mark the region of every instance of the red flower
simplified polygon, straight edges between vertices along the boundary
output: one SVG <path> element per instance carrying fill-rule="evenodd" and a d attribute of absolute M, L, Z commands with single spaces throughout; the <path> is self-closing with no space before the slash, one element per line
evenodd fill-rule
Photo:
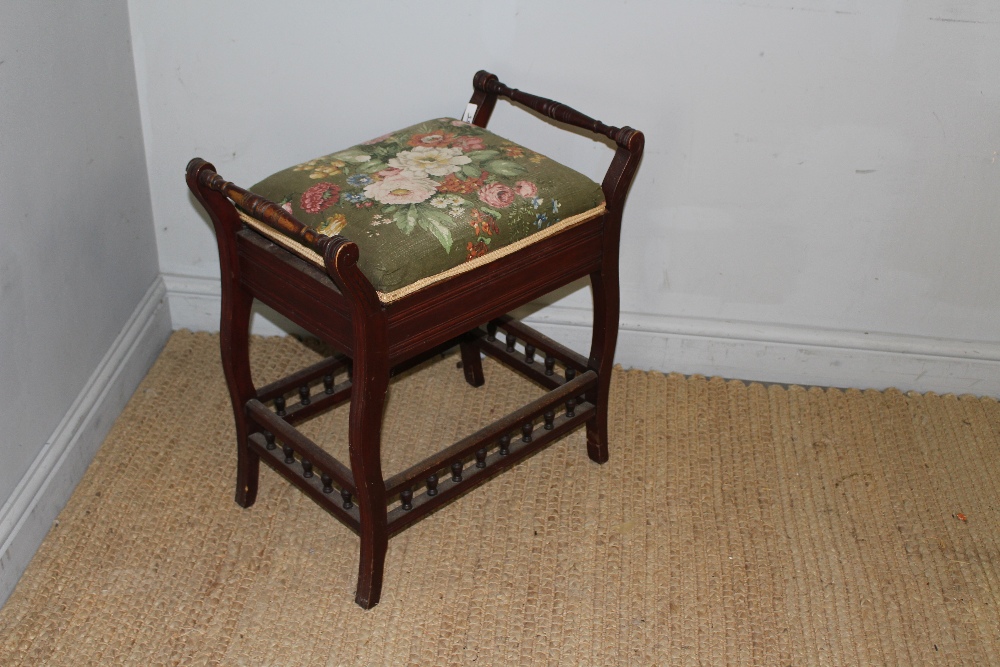
<path fill-rule="evenodd" d="M 454 133 L 438 132 L 418 134 L 412 136 L 408 141 L 408 145 L 413 146 L 423 146 L 430 147 L 445 146 L 455 137 Z"/>
<path fill-rule="evenodd" d="M 471 242 L 467 242 L 467 256 L 466 261 L 469 261 L 475 258 L 486 254 L 490 248 L 482 241 L 477 241 L 475 244 Z"/>
<path fill-rule="evenodd" d="M 451 146 L 460 148 L 464 152 L 486 149 L 482 137 L 472 136 L 461 136 L 456 138 L 451 142 Z"/>
<path fill-rule="evenodd" d="M 460 179 L 454 174 L 448 174 L 438 187 L 438 192 L 443 193 L 451 193 L 468 194 L 476 191 L 481 187 L 489 173 L 483 170 L 479 179 Z"/>
<path fill-rule="evenodd" d="M 473 228 L 477 236 L 482 235 L 491 236 L 499 232 L 495 219 L 491 215 L 483 213 L 478 209 L 472 209 L 470 216 L 470 224 Z"/>
<path fill-rule="evenodd" d="M 321 182 L 311 187 L 302 194 L 300 202 L 300 207 L 304 210 L 310 213 L 318 213 L 339 201 L 340 187 L 331 183 Z"/>
<path fill-rule="evenodd" d="M 487 204 L 499 208 L 505 208 L 511 205 L 515 201 L 516 193 L 513 189 L 500 183 L 495 182 L 485 186 L 479 190 L 478 195 L 481 200 Z"/>

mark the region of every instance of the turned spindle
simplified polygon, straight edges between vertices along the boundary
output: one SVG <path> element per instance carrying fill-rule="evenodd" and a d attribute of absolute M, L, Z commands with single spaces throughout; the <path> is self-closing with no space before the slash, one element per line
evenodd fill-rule
<path fill-rule="evenodd" d="M 286 402 L 284 396 L 278 396 L 274 398 L 274 404 L 275 410 L 277 415 L 283 417 L 286 415 Z"/>
<path fill-rule="evenodd" d="M 313 467 L 311 462 L 307 460 L 303 459 L 301 463 L 303 470 L 303 478 L 312 478 L 314 474 L 313 471 Z"/>
<path fill-rule="evenodd" d="M 427 478 L 426 482 L 427 492 L 426 492 L 428 496 L 433 496 L 437 495 L 438 477 L 436 474 L 432 474 Z"/>
<path fill-rule="evenodd" d="M 265 448 L 270 451 L 276 448 L 275 442 L 275 438 L 274 434 L 268 431 L 264 431 L 263 433 L 265 440 Z"/>
<path fill-rule="evenodd" d="M 352 509 L 354 505 L 352 501 L 352 496 L 351 492 L 347 489 L 341 489 L 340 493 L 343 501 L 342 505 L 343 509 L 348 510 Z"/>
<path fill-rule="evenodd" d="M 298 392 L 300 397 L 300 401 L 302 405 L 309 405 L 311 401 L 310 400 L 310 390 L 308 385 L 304 385 L 299 387 Z"/>
<path fill-rule="evenodd" d="M 324 392 L 329 395 L 334 393 L 333 374 L 326 374 L 323 378 Z"/>
<path fill-rule="evenodd" d="M 333 490 L 331 477 L 325 473 L 321 473 L 321 481 L 323 485 L 322 491 L 326 494 L 330 494 Z"/>
<path fill-rule="evenodd" d="M 451 468 L 452 474 L 451 480 L 456 483 L 461 482 L 462 478 L 463 465 L 461 461 L 456 461 L 451 464 Z"/>
<path fill-rule="evenodd" d="M 486 466 L 487 450 L 484 448 L 480 448 L 475 452 L 476 464 L 476 468 L 485 468 Z"/>
<path fill-rule="evenodd" d="M 576 375 L 575 369 L 571 368 L 566 368 L 565 373 L 565 378 L 567 382 L 568 382 L 574 379 Z"/>
<path fill-rule="evenodd" d="M 533 422 L 528 422 L 521 426 L 522 438 L 522 442 L 528 443 L 532 441 Z"/>
<path fill-rule="evenodd" d="M 400 492 L 400 497 L 402 505 L 402 509 L 406 511 L 412 510 L 413 505 L 412 504 L 413 493 L 412 489 L 407 488 Z"/>
<path fill-rule="evenodd" d="M 544 413 L 544 430 L 552 430 L 554 426 L 554 420 L 555 414 L 553 410 L 549 410 Z"/>
<path fill-rule="evenodd" d="M 544 359 L 545 375 L 548 376 L 552 376 L 554 373 L 555 359 L 551 354 L 546 354 L 545 361 Z"/>
<path fill-rule="evenodd" d="M 496 340 L 497 324 L 495 321 L 490 321 L 487 325 L 487 339 L 492 342 Z"/>
<path fill-rule="evenodd" d="M 285 464 L 292 464 L 295 462 L 294 453 L 294 449 L 290 446 L 286 444 L 282 445 L 282 450 L 285 456 Z"/>
<path fill-rule="evenodd" d="M 571 418 L 575 416 L 576 399 L 570 397 L 566 402 L 566 417 Z"/>
<path fill-rule="evenodd" d="M 499 440 L 499 454 L 502 456 L 507 456 L 509 453 L 509 448 L 511 439 L 510 435 L 503 435 Z"/>
<path fill-rule="evenodd" d="M 535 346 L 526 343 L 525 348 L 525 363 L 529 364 L 533 364 L 534 362 Z"/>
<path fill-rule="evenodd" d="M 516 336 L 511 333 L 506 333 L 506 351 L 509 353 L 513 353 L 515 350 Z"/>

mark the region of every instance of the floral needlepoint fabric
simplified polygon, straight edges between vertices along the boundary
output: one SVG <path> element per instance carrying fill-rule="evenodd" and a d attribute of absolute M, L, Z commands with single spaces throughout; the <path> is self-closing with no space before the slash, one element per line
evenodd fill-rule
<path fill-rule="evenodd" d="M 562 222 L 596 216 L 603 210 L 604 196 L 599 185 L 585 176 L 542 155 L 469 123 L 444 117 L 416 125 L 275 173 L 249 189 L 253 192 L 278 203 L 301 222 L 327 235 L 341 235 L 359 244 L 359 266 L 380 293 L 390 293 L 499 250 Z"/>

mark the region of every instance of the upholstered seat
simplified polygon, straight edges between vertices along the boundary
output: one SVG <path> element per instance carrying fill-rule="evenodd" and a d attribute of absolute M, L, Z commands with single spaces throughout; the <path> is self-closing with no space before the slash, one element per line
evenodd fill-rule
<path fill-rule="evenodd" d="M 421 123 L 275 173 L 250 188 L 252 192 L 278 204 L 298 220 L 325 236 L 339 235 L 357 244 L 360 252 L 359 267 L 378 292 L 381 302 L 388 303 L 426 286 L 498 258 L 604 212 L 604 193 L 598 183 L 547 157 L 472 124 L 447 117 Z M 322 268 L 323 257 L 241 210 L 243 221 L 273 240 Z"/>

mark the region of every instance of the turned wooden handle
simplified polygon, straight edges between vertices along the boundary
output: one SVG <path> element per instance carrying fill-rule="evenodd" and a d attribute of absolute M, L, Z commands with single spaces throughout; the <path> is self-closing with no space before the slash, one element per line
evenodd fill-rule
<path fill-rule="evenodd" d="M 326 236 L 303 224 L 276 203 L 248 191 L 226 180 L 212 169 L 201 169 L 198 173 L 198 182 L 207 188 L 217 191 L 231 200 L 250 215 L 287 236 L 315 250 L 318 254 L 323 255 L 327 246 L 339 239 L 347 241 L 341 237 Z M 204 162 L 197 158 L 189 163 L 188 169 L 198 169 L 200 165 L 195 162 Z"/>
<path fill-rule="evenodd" d="M 474 77 L 473 84 L 475 89 L 489 95 L 499 95 L 507 98 L 555 120 L 606 136 L 617 143 L 620 147 L 630 150 L 637 147 L 635 143 L 640 132 L 627 126 L 619 128 L 607 125 L 564 104 L 553 100 L 514 89 L 499 81 L 497 76 L 481 69 Z"/>

